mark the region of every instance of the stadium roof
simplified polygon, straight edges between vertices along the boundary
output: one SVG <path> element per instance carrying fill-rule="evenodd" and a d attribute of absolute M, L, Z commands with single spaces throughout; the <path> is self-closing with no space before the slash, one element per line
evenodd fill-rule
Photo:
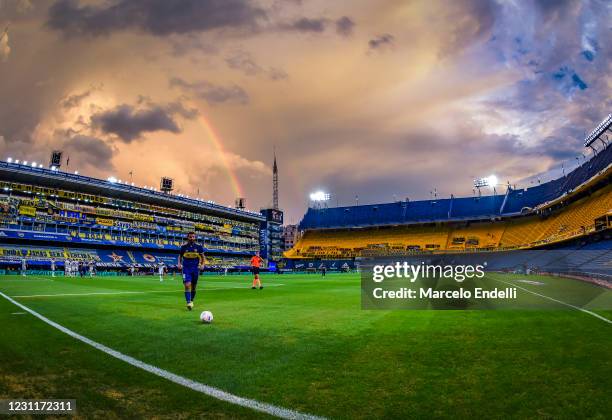
<path fill-rule="evenodd" d="M 595 141 L 600 138 L 602 134 L 609 130 L 612 125 L 612 114 L 609 114 L 589 135 L 585 140 L 584 147 L 588 147 Z"/>
<path fill-rule="evenodd" d="M 16 163 L 0 162 L 0 179 L 15 182 L 21 182 L 38 185 L 44 187 L 65 189 L 73 191 L 107 196 L 113 198 L 135 201 L 156 205 L 162 205 L 192 211 L 204 212 L 221 216 L 230 217 L 250 221 L 261 221 L 266 220 L 261 214 L 232 208 L 209 202 L 150 190 L 140 187 L 119 183 L 114 183 L 96 178 L 43 168 L 34 167 Z"/>

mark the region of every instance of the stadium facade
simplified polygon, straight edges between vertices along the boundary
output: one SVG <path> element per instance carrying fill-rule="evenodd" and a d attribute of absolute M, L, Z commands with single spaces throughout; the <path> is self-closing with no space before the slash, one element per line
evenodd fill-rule
<path fill-rule="evenodd" d="M 343 266 L 353 266 L 360 258 L 406 256 L 417 254 L 446 254 L 567 247 L 574 248 L 612 249 L 609 232 L 612 218 L 612 149 L 603 136 L 610 131 L 612 119 L 609 115 L 589 136 L 585 146 L 594 150 L 593 156 L 572 171 L 556 179 L 528 188 L 515 188 L 510 185 L 502 186 L 500 193 L 467 197 L 414 201 L 402 201 L 369 205 L 309 208 L 299 225 L 301 236 L 293 248 L 285 253 L 287 267 L 310 268 L 326 265 L 338 269 Z M 593 143 L 598 140 L 597 148 Z"/>
<path fill-rule="evenodd" d="M 262 214 L 232 208 L 200 200 L 160 192 L 110 180 L 103 180 L 65 172 L 12 162 L 0 162 L 0 268 L 6 271 L 19 270 L 24 259 L 29 270 L 48 270 L 53 259 L 59 271 L 66 260 L 92 261 L 109 273 L 121 271 L 131 266 L 146 272 L 161 262 L 171 269 L 176 266 L 178 251 L 187 232 L 195 231 L 206 252 L 207 270 L 248 269 L 250 256 L 260 249 L 261 226 L 267 221 Z"/>

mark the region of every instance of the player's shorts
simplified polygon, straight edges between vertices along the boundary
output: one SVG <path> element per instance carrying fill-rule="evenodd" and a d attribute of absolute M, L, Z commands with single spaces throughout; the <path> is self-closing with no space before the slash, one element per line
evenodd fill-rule
<path fill-rule="evenodd" d="M 257 275 L 258 275 L 260 271 L 260 267 L 253 266 L 252 268 L 251 266 L 251 270 L 252 274 Z"/>
<path fill-rule="evenodd" d="M 196 266 L 196 268 L 190 269 L 183 269 L 183 283 L 189 283 L 196 284 L 198 280 L 199 274 L 199 270 Z"/>

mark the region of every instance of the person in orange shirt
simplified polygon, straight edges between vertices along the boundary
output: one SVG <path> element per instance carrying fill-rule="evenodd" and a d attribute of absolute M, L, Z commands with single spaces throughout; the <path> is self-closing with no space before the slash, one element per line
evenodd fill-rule
<path fill-rule="evenodd" d="M 256 252 L 254 256 L 251 259 L 251 272 L 253 273 L 254 277 L 252 285 L 252 289 L 256 289 L 258 285 L 259 289 L 263 289 L 259 274 L 261 264 L 263 260 L 262 259 L 259 255 L 259 252 Z"/>

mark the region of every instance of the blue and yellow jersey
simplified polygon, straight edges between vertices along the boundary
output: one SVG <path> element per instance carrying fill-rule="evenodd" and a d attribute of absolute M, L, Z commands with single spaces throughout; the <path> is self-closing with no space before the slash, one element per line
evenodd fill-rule
<path fill-rule="evenodd" d="M 196 269 L 200 263 L 200 256 L 204 259 L 203 255 L 204 251 L 203 247 L 197 243 L 191 244 L 187 243 L 182 245 L 180 250 L 180 254 L 182 257 L 182 262 L 184 269 Z"/>

